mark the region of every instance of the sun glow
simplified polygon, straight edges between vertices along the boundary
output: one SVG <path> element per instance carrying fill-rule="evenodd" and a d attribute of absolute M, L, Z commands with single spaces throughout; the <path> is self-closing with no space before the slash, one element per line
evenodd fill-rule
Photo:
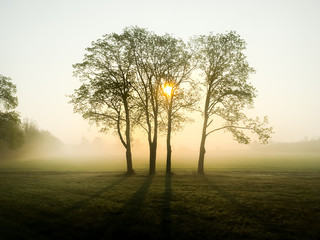
<path fill-rule="evenodd" d="M 165 93 L 168 97 L 169 96 L 172 94 L 172 86 L 165 84 L 163 88 L 164 95 Z"/>

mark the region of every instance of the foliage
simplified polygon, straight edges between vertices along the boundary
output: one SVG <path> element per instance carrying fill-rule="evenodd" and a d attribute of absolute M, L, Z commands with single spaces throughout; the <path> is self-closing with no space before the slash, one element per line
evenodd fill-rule
<path fill-rule="evenodd" d="M 125 28 L 125 33 L 130 40 L 135 64 L 136 76 L 133 87 L 135 91 L 135 104 L 140 107 L 138 122 L 143 129 L 152 136 L 157 130 L 153 128 L 161 127 L 158 129 L 163 132 L 166 128 L 158 118 L 160 113 L 167 109 L 165 97 L 161 89 L 164 84 L 170 84 L 177 93 L 180 85 L 188 80 L 192 69 L 191 63 L 192 55 L 187 49 L 186 45 L 183 41 L 168 34 L 158 35 L 146 29 L 135 27 Z M 187 94 L 183 92 L 182 87 L 175 96 L 185 99 L 176 102 L 177 108 L 187 107 L 189 98 Z M 180 116 L 179 120 L 184 119 Z M 176 113 L 179 111 L 176 108 Z"/>
<path fill-rule="evenodd" d="M 192 70 L 192 55 L 183 41 L 168 34 L 160 35 L 142 28 L 136 27 L 125 28 L 125 33 L 130 41 L 135 64 L 136 76 L 133 86 L 135 94 L 135 105 L 138 107 L 135 112 L 135 120 L 139 126 L 147 132 L 150 154 L 150 172 L 154 173 L 156 156 L 158 134 L 166 130 L 169 141 L 171 132 L 182 128 L 183 123 L 189 119 L 179 110 L 186 109 L 192 110 L 190 106 L 195 102 L 194 94 L 188 96 L 184 90 L 182 85 L 187 81 Z M 172 89 L 169 100 L 163 90 L 163 85 L 170 85 Z"/>
<path fill-rule="evenodd" d="M 254 68 L 250 67 L 243 52 L 246 47 L 245 41 L 233 31 L 225 34 L 212 34 L 195 37 L 186 45 L 183 41 L 168 34 L 158 35 L 146 29 L 137 27 L 129 27 L 124 29 L 122 34 L 108 34 L 92 43 L 92 47 L 88 48 L 83 62 L 74 65 L 76 75 L 83 83 L 71 96 L 71 102 L 74 106 L 74 111 L 79 113 L 85 118 L 101 127 L 101 131 L 112 129 L 118 134 L 123 145 L 127 150 L 127 159 L 131 157 L 131 125 L 138 125 L 146 131 L 149 145 L 150 174 L 155 173 L 158 133 L 167 129 L 167 163 L 171 161 L 171 132 L 182 129 L 184 122 L 190 120 L 185 114 L 183 110 L 194 111 L 199 100 L 200 88 L 190 76 L 196 70 L 200 70 L 204 78 L 201 84 L 205 89 L 205 106 L 203 110 L 204 121 L 200 149 L 200 160 L 204 158 L 206 137 L 212 133 L 221 130 L 229 131 L 239 143 L 249 144 L 251 137 L 246 130 L 258 135 L 259 142 L 266 143 L 272 134 L 272 128 L 266 126 L 269 119 L 250 118 L 244 113 L 245 109 L 252 108 L 253 100 L 256 96 L 256 89 L 248 82 L 249 74 L 254 72 Z M 164 92 L 164 86 L 169 86 L 170 92 Z M 223 119 L 222 125 L 218 125 L 217 119 Z"/>
<path fill-rule="evenodd" d="M 11 78 L 4 76 L 0 74 L 0 109 L 4 110 L 8 110 L 16 108 L 18 105 L 18 98 L 15 96 L 16 92 L 16 86 L 11 82 Z"/>
<path fill-rule="evenodd" d="M 56 148 L 62 146 L 63 144 L 59 139 L 54 136 L 48 131 L 39 129 L 37 125 L 34 121 L 26 120 L 25 120 L 22 125 L 23 131 L 24 131 L 25 141 L 26 148 L 30 148 L 32 145 L 32 148 L 39 149 L 41 152 L 41 148 L 45 148 L 42 150 L 46 150 L 52 148 Z"/>
<path fill-rule="evenodd" d="M 19 148 L 15 149 L 11 147 L 12 150 L 7 149 L 5 146 L 0 147 L 0 154 L 4 156 L 8 159 L 12 159 L 17 158 L 15 159 L 28 158 L 37 158 L 50 155 L 53 155 L 59 152 L 64 146 L 62 142 L 48 131 L 40 130 L 36 123 L 34 121 L 26 120 L 20 125 L 20 119 L 18 119 L 19 123 L 19 127 L 18 131 L 13 128 L 18 126 L 13 123 L 11 130 L 9 127 L 11 126 L 4 126 L 10 129 L 6 132 L 11 134 L 21 134 L 23 137 L 15 137 L 10 139 L 22 140 L 23 138 L 23 142 L 19 142 Z M 1 128 L 4 125 L 0 124 Z"/>
<path fill-rule="evenodd" d="M 113 33 L 105 36 L 92 43 L 92 47 L 87 48 L 87 54 L 85 54 L 84 61 L 74 65 L 75 71 L 75 76 L 79 77 L 83 84 L 75 92 L 71 97 L 71 102 L 74 106 L 74 111 L 81 114 L 83 118 L 101 127 L 101 131 L 105 132 L 111 128 L 117 133 L 122 144 L 126 148 L 127 170 L 129 174 L 133 173 L 132 165 L 131 144 L 131 128 L 132 116 L 130 115 L 134 106 L 132 103 L 132 83 L 135 75 L 133 63 L 132 50 L 125 34 L 117 34 Z"/>
<path fill-rule="evenodd" d="M 23 133 L 21 129 L 21 125 L 19 116 L 16 112 L 12 111 L 8 112 L 0 112 L 0 145 L 2 145 L 1 149 L 5 148 L 6 145 L 10 149 L 14 149 L 22 145 L 24 141 L 24 137 Z"/>
<path fill-rule="evenodd" d="M 199 68 L 202 72 L 204 78 L 203 83 L 206 94 L 206 101 L 203 113 L 204 118 L 208 120 L 206 124 L 205 128 L 214 127 L 206 132 L 206 136 L 216 131 L 223 129 L 232 133 L 234 139 L 241 143 L 249 144 L 250 140 L 249 135 L 245 134 L 244 130 L 249 130 L 253 133 L 257 134 L 259 139 L 262 143 L 266 143 L 270 137 L 273 128 L 266 127 L 268 120 L 266 116 L 262 121 L 257 118 L 248 118 L 243 110 L 253 107 L 253 101 L 256 96 L 256 89 L 248 82 L 249 74 L 254 72 L 253 68 L 249 66 L 244 53 L 247 44 L 234 31 L 224 34 L 211 34 L 207 36 L 200 36 L 193 39 L 194 46 L 197 51 L 197 57 L 199 60 Z M 215 125 L 214 117 L 222 119 L 225 122 L 220 126 Z"/>
<path fill-rule="evenodd" d="M 103 39 L 99 39 L 95 42 L 92 42 L 92 46 L 86 49 L 88 53 L 85 56 L 83 62 L 74 65 L 75 71 L 75 76 L 79 77 L 83 83 L 75 92 L 71 97 L 71 102 L 74 106 L 74 111 L 83 115 L 83 119 L 87 119 L 91 122 L 101 126 L 101 131 L 105 132 L 111 129 L 115 130 L 122 140 L 122 144 L 126 145 L 122 136 L 124 135 L 121 130 L 125 129 L 126 121 L 124 103 L 130 104 L 131 93 L 132 91 L 131 83 L 134 77 L 133 66 L 133 61 L 130 50 L 124 35 L 113 34 L 105 35 Z"/>
<path fill-rule="evenodd" d="M 150 143 L 156 140 L 158 131 L 158 121 L 160 102 L 159 103 L 161 80 L 164 76 L 164 75 L 170 60 L 169 58 L 171 53 L 168 48 L 168 42 L 172 40 L 169 35 L 161 36 L 156 35 L 155 33 L 142 28 L 134 27 L 130 28 L 126 28 L 125 33 L 130 40 L 131 47 L 132 47 L 136 73 L 135 81 L 133 86 L 136 95 L 135 100 L 136 107 L 139 107 L 138 111 L 137 122 L 148 134 L 148 139 Z"/>
<path fill-rule="evenodd" d="M 23 135 L 20 124 L 21 124 L 19 114 L 12 110 L 17 107 L 18 103 L 18 98 L 15 96 L 16 92 L 16 86 L 12 83 L 10 78 L 0 75 L 0 144 L 4 149 L 6 145 L 11 149 L 19 147 L 23 142 Z"/>
<path fill-rule="evenodd" d="M 198 110 L 197 107 L 200 97 L 200 90 L 196 83 L 192 82 L 187 78 L 185 82 L 180 83 L 176 84 L 174 88 L 172 89 L 171 96 L 167 96 L 166 94 L 162 93 L 161 100 L 162 108 L 166 110 L 161 114 L 161 120 L 162 118 L 161 124 L 163 129 L 165 129 L 167 125 L 167 119 L 170 111 L 171 112 L 172 124 L 172 132 L 180 131 L 184 128 L 186 123 L 190 123 L 193 122 L 193 119 L 189 117 L 189 113 Z M 171 80 L 166 83 L 173 85 Z M 170 102 L 172 106 L 170 110 Z"/>

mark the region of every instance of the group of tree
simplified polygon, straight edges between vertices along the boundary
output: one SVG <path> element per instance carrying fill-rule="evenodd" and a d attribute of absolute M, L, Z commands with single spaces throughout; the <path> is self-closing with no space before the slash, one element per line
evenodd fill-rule
<path fill-rule="evenodd" d="M 64 145 L 59 139 L 54 136 L 48 131 L 39 129 L 38 125 L 33 121 L 25 119 L 24 121 L 17 126 L 15 126 L 19 131 L 19 138 L 20 141 L 19 145 L 11 146 L 2 139 L 2 143 L 0 145 L 0 154 L 1 158 L 6 159 L 18 159 L 39 158 L 49 156 L 53 156 L 60 151 L 64 149 Z M 5 130 L 10 132 L 12 129 Z M 18 136 L 13 136 L 11 137 L 15 138 Z M 19 139 L 15 139 L 15 142 Z"/>
<path fill-rule="evenodd" d="M 35 122 L 27 120 L 23 122 L 21 121 L 19 113 L 15 110 L 18 105 L 18 99 L 16 95 L 16 85 L 12 82 L 11 78 L 1 75 L 0 76 L 0 159 L 5 158 L 35 157 L 48 152 L 58 147 L 62 146 L 62 142 L 53 136 L 50 132 L 41 130 L 38 127 Z"/>
<path fill-rule="evenodd" d="M 269 139 L 273 129 L 267 126 L 267 117 L 261 121 L 257 118 L 251 120 L 242 111 L 253 106 L 253 101 L 256 96 L 256 90 L 248 80 L 250 73 L 254 72 L 253 68 L 249 66 L 244 53 L 246 46 L 245 41 L 233 31 L 222 34 L 215 34 L 203 35 L 194 37 L 187 43 L 168 34 L 158 35 L 146 29 L 137 27 L 124 28 L 121 34 L 113 33 L 104 35 L 101 39 L 92 42 L 92 46 L 87 48 L 83 61 L 74 65 L 75 75 L 82 83 L 80 87 L 73 92 L 70 102 L 74 105 L 74 111 L 81 114 L 83 118 L 101 127 L 101 131 L 114 130 L 118 135 L 122 144 L 126 150 L 127 174 L 134 174 L 131 149 L 134 128 L 141 128 L 146 132 L 149 148 L 149 173 L 155 175 L 158 137 L 160 132 L 166 132 L 167 140 L 167 159 L 166 172 L 171 175 L 171 135 L 172 131 L 180 130 L 189 119 L 186 113 L 197 109 L 202 95 L 206 97 L 204 99 L 205 107 L 201 110 L 203 117 L 203 127 L 200 146 L 198 173 L 204 173 L 205 143 L 207 136 L 219 130 L 225 130 L 231 132 L 235 140 L 241 143 L 249 143 L 251 135 L 247 135 L 247 131 L 257 134 L 260 141 L 264 143 Z M 200 73 L 197 80 L 194 79 L 195 73 Z M 219 119 L 223 119 L 223 124 L 218 126 Z"/>
<path fill-rule="evenodd" d="M 20 148 L 15 151 L 16 156 L 20 158 L 40 158 L 49 156 L 53 156 L 60 151 L 64 149 L 64 144 L 61 140 L 54 136 L 49 131 L 40 129 L 36 122 L 31 120 L 25 119 L 22 123 L 22 128 L 24 136 L 24 144 Z"/>

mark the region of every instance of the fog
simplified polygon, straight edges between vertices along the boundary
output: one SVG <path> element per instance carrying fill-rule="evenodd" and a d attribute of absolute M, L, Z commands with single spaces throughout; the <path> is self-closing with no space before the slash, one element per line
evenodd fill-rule
<path fill-rule="evenodd" d="M 79 170 L 108 171 L 115 170 L 124 172 L 126 168 L 125 149 L 121 144 L 119 140 L 112 143 L 106 141 L 102 138 L 96 137 L 91 140 L 83 137 L 77 144 L 65 144 L 46 130 L 42 130 L 33 122 L 24 122 L 25 142 L 21 147 L 15 150 L 10 150 L 3 147 L 0 148 L 0 168 L 9 170 L 13 169 L 58 170 L 75 171 Z M 310 140 L 306 139 L 298 142 L 292 142 L 272 143 L 265 145 L 254 143 L 247 145 L 227 145 L 224 149 L 216 146 L 221 146 L 214 141 L 210 141 L 206 148 L 205 165 L 205 169 L 210 170 L 273 170 L 277 171 L 288 170 L 320 170 L 320 138 Z M 180 170 L 196 171 L 197 167 L 198 155 L 197 145 L 189 146 L 175 145 L 173 142 L 172 155 L 172 165 L 173 171 Z M 139 138 L 134 140 L 132 149 L 133 157 L 133 167 L 137 170 L 147 170 L 149 166 L 148 158 L 149 156 L 149 151 L 147 143 L 141 134 Z M 164 171 L 166 160 L 166 149 L 164 136 L 159 137 L 157 160 L 157 171 Z"/>

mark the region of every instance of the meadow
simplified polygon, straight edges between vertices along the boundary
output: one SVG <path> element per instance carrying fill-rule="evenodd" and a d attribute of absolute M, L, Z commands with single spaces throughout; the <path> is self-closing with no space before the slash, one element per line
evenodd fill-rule
<path fill-rule="evenodd" d="M 91 169 L 84 163 L 77 168 L 70 164 L 63 168 L 63 162 L 50 165 L 46 162 L 37 165 L 32 161 L 21 167 L 15 163 L 3 161 L 0 165 L 0 239 L 320 239 L 320 181 L 319 158 L 313 158 L 308 160 L 296 160 L 300 165 L 284 160 L 277 168 L 270 159 L 259 165 L 250 164 L 250 160 L 245 165 L 235 165 L 232 160 L 215 168 L 209 166 L 204 176 L 196 174 L 195 169 L 175 167 L 173 175 L 167 176 L 160 166 L 156 176 L 149 176 L 146 168 L 138 168 L 134 176 L 126 176 L 116 167 L 110 171 L 107 167 L 98 172 L 95 168 L 102 168 L 96 164 Z M 270 168 L 265 167 L 268 162 Z"/>

